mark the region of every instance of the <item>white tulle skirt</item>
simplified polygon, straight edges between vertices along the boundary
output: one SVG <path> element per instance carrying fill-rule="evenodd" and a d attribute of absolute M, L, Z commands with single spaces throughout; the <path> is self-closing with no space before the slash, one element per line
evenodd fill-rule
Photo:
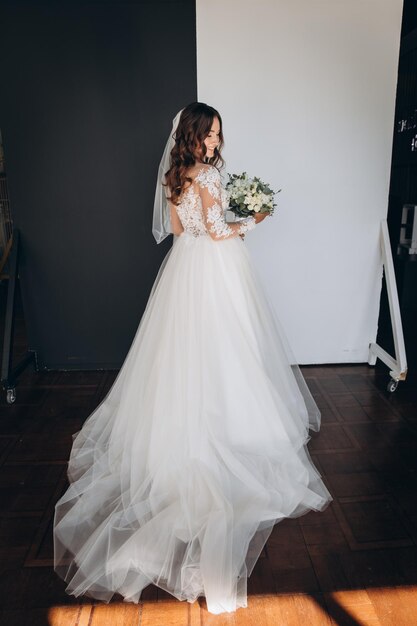
<path fill-rule="evenodd" d="M 69 487 L 56 504 L 54 522 L 54 569 L 67 583 L 66 592 L 75 596 L 83 594 L 107 602 L 118 592 L 125 601 L 138 602 L 143 589 L 152 583 L 179 599 L 191 602 L 205 595 L 208 611 L 216 614 L 247 606 L 247 580 L 274 525 L 282 519 L 324 509 L 332 499 L 308 453 L 309 428 L 319 430 L 321 415 L 290 349 L 277 316 L 264 293 L 244 242 L 239 237 L 221 241 L 184 233 L 175 239 L 163 261 L 130 349 L 111 390 L 74 436 L 68 469 Z"/>

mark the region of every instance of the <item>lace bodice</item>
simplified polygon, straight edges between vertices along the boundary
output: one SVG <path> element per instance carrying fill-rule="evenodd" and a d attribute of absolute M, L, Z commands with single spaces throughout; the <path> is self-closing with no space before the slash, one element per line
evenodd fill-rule
<path fill-rule="evenodd" d="M 185 232 L 189 233 L 196 237 L 208 235 L 214 239 L 224 239 L 237 236 L 254 228 L 256 224 L 254 217 L 249 217 L 235 223 L 227 223 L 224 217 L 224 212 L 228 206 L 228 198 L 227 191 L 222 187 L 220 174 L 216 167 L 204 164 L 198 171 L 191 185 L 183 192 L 180 204 L 175 207 Z"/>

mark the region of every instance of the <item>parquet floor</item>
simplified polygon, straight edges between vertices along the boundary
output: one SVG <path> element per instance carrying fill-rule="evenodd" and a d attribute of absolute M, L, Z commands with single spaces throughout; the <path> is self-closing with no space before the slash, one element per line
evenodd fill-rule
<path fill-rule="evenodd" d="M 65 584 L 53 573 L 51 526 L 55 502 L 66 487 L 66 468 L 72 437 L 110 388 L 118 372 L 35 372 L 28 369 L 20 378 L 15 405 L 8 405 L 2 391 L 0 405 L 0 625 L 5 626 L 216 626 L 224 625 L 253 626 L 319 626 L 417 626 L 417 380 L 412 371 L 394 394 L 387 394 L 388 369 L 380 363 L 375 367 L 361 364 L 348 366 L 302 366 L 302 371 L 322 411 L 322 429 L 312 434 L 309 451 L 335 500 L 323 513 L 312 513 L 276 525 L 248 582 L 248 608 L 218 616 L 208 614 L 203 597 L 193 604 L 179 601 L 152 585 L 144 591 L 139 606 L 116 599 L 107 605 L 84 598 L 77 599 L 64 593 Z M 22 351 L 25 342 L 23 322 L 17 321 L 17 351 Z"/>

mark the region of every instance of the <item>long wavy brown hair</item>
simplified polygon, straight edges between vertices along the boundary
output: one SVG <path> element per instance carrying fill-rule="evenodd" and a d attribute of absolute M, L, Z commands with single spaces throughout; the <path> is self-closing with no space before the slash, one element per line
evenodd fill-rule
<path fill-rule="evenodd" d="M 179 119 L 175 135 L 175 144 L 170 153 L 170 168 L 165 174 L 165 183 L 161 183 L 168 188 L 171 195 L 168 199 L 177 206 L 186 182 L 192 182 L 192 178 L 186 175 L 186 171 L 198 161 L 209 163 L 217 167 L 217 163 L 225 164 L 220 152 L 224 144 L 222 129 L 222 120 L 218 110 L 202 102 L 193 102 L 184 108 Z M 212 157 L 206 157 L 207 150 L 204 141 L 208 135 L 215 117 L 219 119 L 220 128 L 219 133 L 219 144 L 215 149 Z"/>

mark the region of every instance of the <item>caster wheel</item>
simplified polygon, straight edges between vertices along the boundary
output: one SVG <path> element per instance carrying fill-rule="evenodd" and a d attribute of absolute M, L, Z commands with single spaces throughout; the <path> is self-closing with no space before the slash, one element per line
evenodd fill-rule
<path fill-rule="evenodd" d="M 10 404 L 14 403 L 16 399 L 16 393 L 15 388 L 9 388 L 11 389 L 7 389 L 7 403 Z"/>
<path fill-rule="evenodd" d="M 391 393 L 395 391 L 397 389 L 399 380 L 390 379 L 390 380 L 387 386 L 387 391 Z"/>

